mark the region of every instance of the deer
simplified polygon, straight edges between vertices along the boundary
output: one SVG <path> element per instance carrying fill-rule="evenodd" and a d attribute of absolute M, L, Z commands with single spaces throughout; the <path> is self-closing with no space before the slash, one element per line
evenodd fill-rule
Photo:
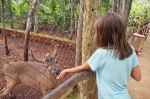
<path fill-rule="evenodd" d="M 20 61 L 16 62 L 12 62 L 4 66 L 4 70 L 5 76 L 7 83 L 5 87 L 0 91 L 0 99 L 9 94 L 9 96 L 11 96 L 11 92 L 17 85 L 22 84 L 33 87 L 38 87 L 42 92 L 44 96 L 47 94 L 56 87 L 57 87 L 59 83 L 57 79 L 56 81 L 56 76 L 59 75 L 60 71 L 57 67 L 58 67 L 57 58 L 56 60 L 57 51 L 57 47 L 56 42 L 53 41 L 53 43 L 55 46 L 54 53 L 53 51 L 52 55 L 50 50 L 45 56 L 43 61 L 40 60 L 34 57 L 32 50 L 31 51 L 31 57 L 38 62 Z"/>

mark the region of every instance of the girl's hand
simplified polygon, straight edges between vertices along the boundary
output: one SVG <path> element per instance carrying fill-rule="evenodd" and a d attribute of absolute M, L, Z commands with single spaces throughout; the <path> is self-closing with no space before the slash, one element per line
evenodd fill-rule
<path fill-rule="evenodd" d="M 56 79 L 61 79 L 65 77 L 68 73 L 67 70 L 63 70 L 57 77 Z"/>

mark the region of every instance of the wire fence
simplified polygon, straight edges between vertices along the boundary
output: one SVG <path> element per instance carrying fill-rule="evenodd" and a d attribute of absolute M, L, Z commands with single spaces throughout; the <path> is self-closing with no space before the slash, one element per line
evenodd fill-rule
<path fill-rule="evenodd" d="M 25 33 L 29 11 L 32 7 L 32 0 L 9 0 L 4 2 L 4 9 L 0 9 L 4 11 L 4 21 L 5 31 L 3 31 L 2 23 L 1 21 L 0 34 L 0 90 L 4 89 L 7 90 L 4 95 L 11 90 L 12 92 L 11 97 L 18 99 L 40 99 L 52 89 L 64 81 L 57 81 L 54 79 L 57 75 L 52 74 L 52 69 L 48 74 L 48 62 L 45 61 L 47 53 L 52 54 L 55 50 L 55 46 L 51 41 L 55 41 L 57 45 L 57 54 L 55 58 L 55 63 L 54 65 L 58 64 L 57 68 L 61 70 L 67 68 L 74 67 L 75 63 L 75 58 L 76 50 L 75 52 L 76 43 L 75 45 L 76 35 L 76 31 L 74 34 L 72 40 L 70 40 L 71 14 L 71 4 L 68 0 L 61 1 L 63 0 L 39 0 L 38 4 L 38 8 L 36 10 L 32 20 L 30 36 L 28 41 L 29 45 L 27 46 L 29 51 L 28 53 L 29 57 L 29 62 L 24 62 L 25 38 Z M 78 14 L 79 8 L 79 4 L 78 0 L 75 0 L 75 14 L 74 12 L 75 18 L 75 29 L 77 29 Z M 5 51 L 6 47 L 5 44 L 4 32 L 7 33 L 7 43 L 9 51 L 9 55 L 5 55 Z M 38 30 L 34 33 L 35 19 L 38 12 Z M 31 54 L 31 50 L 33 50 L 34 57 L 44 62 L 43 63 L 39 63 L 32 58 Z M 105 12 L 109 12 L 108 6 L 112 6 L 106 3 L 102 6 L 105 6 Z M 8 72 L 3 72 L 7 69 L 3 67 L 7 65 L 9 67 Z M 12 82 L 14 85 L 14 88 L 12 90 L 12 86 L 5 86 L 7 85 L 11 85 Z M 145 31 L 141 33 L 145 33 L 149 30 L 147 27 Z M 4 98 L 9 99 L 8 93 Z M 68 75 L 65 80 L 72 75 Z M 13 20 L 13 29 L 11 23 Z M 20 83 L 24 83 L 24 85 L 20 85 Z M 0 91 L 1 96 L 3 91 Z M 2 18 L 2 12 L 0 16 Z M 15 61 L 17 63 L 11 63 Z M 0 5 L 2 8 L 2 3 Z M 13 82 L 14 80 L 18 82 Z M 6 81 L 7 77 L 7 83 Z M 6 74 L 6 78 L 5 77 Z"/>
<path fill-rule="evenodd" d="M 51 42 L 54 41 L 57 43 L 57 53 L 56 57 L 54 57 L 57 61 L 59 66 L 55 67 L 61 70 L 65 68 L 73 67 L 75 64 L 75 41 L 66 39 L 69 35 L 68 31 L 68 25 L 70 21 L 66 21 L 67 17 L 64 20 L 64 12 L 58 13 L 62 16 L 57 15 L 55 20 L 51 21 L 51 19 L 54 17 L 49 17 L 45 18 L 45 13 L 49 15 L 51 13 L 48 13 L 44 10 L 48 10 L 52 13 L 51 9 L 50 8 L 52 6 L 59 6 L 54 4 L 54 2 L 50 1 L 49 5 L 51 5 L 49 7 L 45 4 L 49 1 L 37 2 L 39 3 L 38 13 L 39 11 L 39 18 L 38 31 L 36 34 L 34 31 L 34 21 L 33 21 L 30 35 L 28 48 L 29 52 L 28 54 L 29 56 L 29 62 L 23 62 L 24 58 L 24 47 L 26 23 L 27 22 L 28 14 L 29 9 L 32 7 L 32 2 L 28 1 L 11 0 L 5 2 L 4 9 L 0 9 L 4 11 L 5 32 L 1 26 L 0 31 L 0 66 L 0 90 L 4 89 L 6 90 L 1 91 L 0 95 L 7 95 L 3 98 L 9 99 L 8 92 L 12 91 L 12 93 L 11 97 L 18 99 L 39 99 L 43 97 L 43 94 L 46 94 L 55 87 L 63 81 L 59 81 L 59 82 L 54 79 L 56 77 L 54 73 L 53 75 L 51 68 L 48 74 L 47 72 L 48 70 L 48 65 L 45 61 L 45 63 L 39 63 L 34 60 L 31 56 L 31 48 L 33 51 L 34 57 L 35 57 L 40 60 L 44 60 L 45 55 L 48 53 L 52 54 L 55 50 L 55 45 Z M 5 43 L 4 32 L 7 33 L 7 43 L 9 51 L 9 55 L 5 55 L 5 48 L 6 50 Z M 10 16 L 9 9 L 9 3 L 12 3 L 10 4 L 11 6 L 12 16 Z M 11 20 L 13 20 L 13 29 L 11 29 Z M 68 8 L 64 8 L 64 10 L 70 9 L 70 5 L 67 1 L 66 4 L 67 2 L 69 6 Z M 7 72 L 8 73 L 4 72 L 6 68 L 4 68 L 7 64 Z M 42 18 L 46 19 L 43 22 Z M 63 24 L 63 27 L 58 25 Z M 33 19 L 36 18 L 34 14 Z M 20 85 L 20 83 L 22 83 L 25 85 Z M 18 77 L 14 76 L 18 74 Z M 12 87 L 11 84 L 15 84 Z M 17 82 L 12 82 L 15 80 Z M 17 63 L 12 63 L 12 62 L 16 62 Z M 11 69 L 11 71 L 8 70 Z M 7 77 L 7 83 L 6 80 Z M 33 87 L 28 87 L 31 86 Z"/>

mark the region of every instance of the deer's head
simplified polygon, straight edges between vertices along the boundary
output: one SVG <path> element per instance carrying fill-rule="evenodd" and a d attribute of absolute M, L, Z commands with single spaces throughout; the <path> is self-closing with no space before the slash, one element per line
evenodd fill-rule
<path fill-rule="evenodd" d="M 46 64 L 49 70 L 51 71 L 56 75 L 58 75 L 60 72 L 61 71 L 57 68 L 59 64 L 58 63 L 56 58 L 58 46 L 55 41 L 52 41 L 52 43 L 55 47 L 53 52 L 51 51 L 50 51 L 44 56 L 44 60 L 40 60 L 34 57 L 32 50 L 31 51 L 31 55 L 34 60 L 38 62 Z"/>

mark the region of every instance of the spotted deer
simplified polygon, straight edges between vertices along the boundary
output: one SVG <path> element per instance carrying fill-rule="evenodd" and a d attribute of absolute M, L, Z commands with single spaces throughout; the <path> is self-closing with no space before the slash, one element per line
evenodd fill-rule
<path fill-rule="evenodd" d="M 45 56 L 45 60 L 43 61 L 40 60 L 34 57 L 32 50 L 31 51 L 31 55 L 34 60 L 39 61 L 37 62 L 23 62 L 25 61 L 12 62 L 6 65 L 4 68 L 5 77 L 7 82 L 6 87 L 1 90 L 0 93 L 0 99 L 4 97 L 6 95 L 10 93 L 14 88 L 20 84 L 28 85 L 29 86 L 33 87 L 37 87 L 42 90 L 43 95 L 46 95 L 48 93 L 57 86 L 59 82 L 56 79 L 56 75 L 58 75 L 60 71 L 61 70 L 57 69 L 58 64 L 56 58 L 55 59 L 57 52 L 57 46 L 55 42 L 53 41 L 54 46 L 55 44 L 55 48 L 53 54 L 50 53 L 52 52 L 48 52 Z"/>

